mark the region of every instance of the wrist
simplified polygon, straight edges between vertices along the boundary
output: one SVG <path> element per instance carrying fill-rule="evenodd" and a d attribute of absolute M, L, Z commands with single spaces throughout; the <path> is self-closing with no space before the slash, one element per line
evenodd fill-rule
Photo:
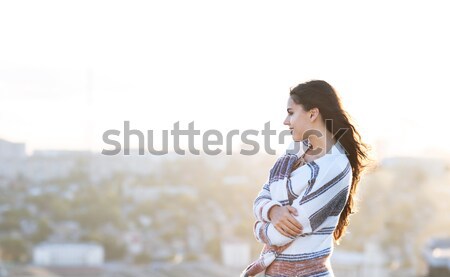
<path fill-rule="evenodd" d="M 275 208 L 279 208 L 281 206 L 275 205 L 273 205 L 268 211 L 267 216 L 270 222 L 271 220 L 271 212 L 274 212 L 275 210 Z"/>
<path fill-rule="evenodd" d="M 261 211 L 263 221 L 270 222 L 270 219 L 268 217 L 268 213 L 271 208 L 275 206 L 281 206 L 281 203 L 277 202 L 279 201 L 272 200 L 263 206 L 262 211 L 262 213 Z"/>

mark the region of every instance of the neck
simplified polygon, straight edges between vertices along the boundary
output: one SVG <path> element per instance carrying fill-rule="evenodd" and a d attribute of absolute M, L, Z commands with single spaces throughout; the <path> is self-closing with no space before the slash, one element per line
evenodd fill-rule
<path fill-rule="evenodd" d="M 310 136 L 309 139 L 310 142 L 312 147 L 309 151 L 308 155 L 313 158 L 317 158 L 322 156 L 329 152 L 335 143 L 336 143 L 332 136 L 333 136 L 326 128 L 322 128 L 324 129 L 318 130 L 322 136 Z"/>

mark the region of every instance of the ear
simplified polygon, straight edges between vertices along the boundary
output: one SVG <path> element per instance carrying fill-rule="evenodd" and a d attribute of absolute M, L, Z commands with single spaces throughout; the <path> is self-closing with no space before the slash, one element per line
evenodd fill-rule
<path fill-rule="evenodd" d="M 314 108 L 310 109 L 308 113 L 309 113 L 309 117 L 311 122 L 313 122 L 317 119 L 315 118 L 318 118 L 320 112 L 318 108 Z"/>

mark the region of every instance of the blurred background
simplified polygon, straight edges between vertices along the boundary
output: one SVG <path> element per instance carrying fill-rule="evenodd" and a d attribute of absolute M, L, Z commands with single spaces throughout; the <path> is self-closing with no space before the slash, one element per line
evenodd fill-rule
<path fill-rule="evenodd" d="M 279 2 L 255 1 L 24 1 L 0 1 L 0 276 L 235 276 L 259 254 L 261 247 L 253 237 L 252 203 L 277 156 L 265 153 L 261 131 L 267 121 L 277 133 L 286 129 L 283 123 L 290 88 L 309 79 L 324 79 L 336 88 L 362 137 L 372 148 L 373 167 L 362 177 L 358 194 L 359 212 L 352 216 L 348 232 L 334 252 L 332 262 L 336 276 L 450 276 L 450 169 L 447 121 L 450 117 L 446 96 L 450 91 L 448 80 L 450 59 L 449 18 L 445 1 L 285 1 Z M 219 130 L 225 136 L 229 131 L 259 130 L 259 135 L 250 138 L 260 143 L 260 153 L 250 156 L 240 154 L 240 149 L 248 147 L 236 136 L 227 156 L 225 145 L 217 145 L 220 155 L 179 155 L 173 152 L 173 139 L 170 135 L 176 121 L 185 130 L 191 121 L 202 134 L 207 130 Z M 138 137 L 131 138 L 132 155 L 101 155 L 102 149 L 112 149 L 103 140 L 103 133 L 111 129 L 120 130 L 118 141 L 123 142 L 124 120 L 145 135 L 145 143 L 161 150 L 164 130 L 169 130 L 169 153 L 165 155 L 138 154 Z M 286 147 L 273 136 L 269 146 L 279 153 Z M 198 135 L 192 145 L 202 151 L 202 137 Z M 187 151 L 189 142 L 184 137 L 179 144 Z"/>

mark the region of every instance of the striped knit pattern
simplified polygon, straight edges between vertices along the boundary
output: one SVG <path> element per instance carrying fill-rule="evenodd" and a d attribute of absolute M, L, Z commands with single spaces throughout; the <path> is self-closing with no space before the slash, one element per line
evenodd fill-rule
<path fill-rule="evenodd" d="M 333 276 L 330 260 L 334 245 L 333 234 L 348 197 L 352 179 L 352 170 L 348 159 L 342 146 L 338 141 L 327 154 L 309 163 L 303 161 L 297 169 L 293 170 L 294 164 L 303 157 L 311 145 L 304 141 L 303 142 L 298 153 L 288 153 L 279 158 L 271 170 L 268 180 L 263 187 L 254 201 L 253 210 L 256 221 L 254 225 L 254 236 L 264 246 L 259 258 L 245 269 L 240 276 L 254 276 L 264 271 L 266 276 L 276 277 L 297 276 L 302 277 Z M 268 218 L 268 211 L 275 205 L 281 206 L 290 205 L 297 209 L 298 216 L 294 216 L 303 227 L 303 233 L 296 237 L 287 237 L 278 232 Z"/>

